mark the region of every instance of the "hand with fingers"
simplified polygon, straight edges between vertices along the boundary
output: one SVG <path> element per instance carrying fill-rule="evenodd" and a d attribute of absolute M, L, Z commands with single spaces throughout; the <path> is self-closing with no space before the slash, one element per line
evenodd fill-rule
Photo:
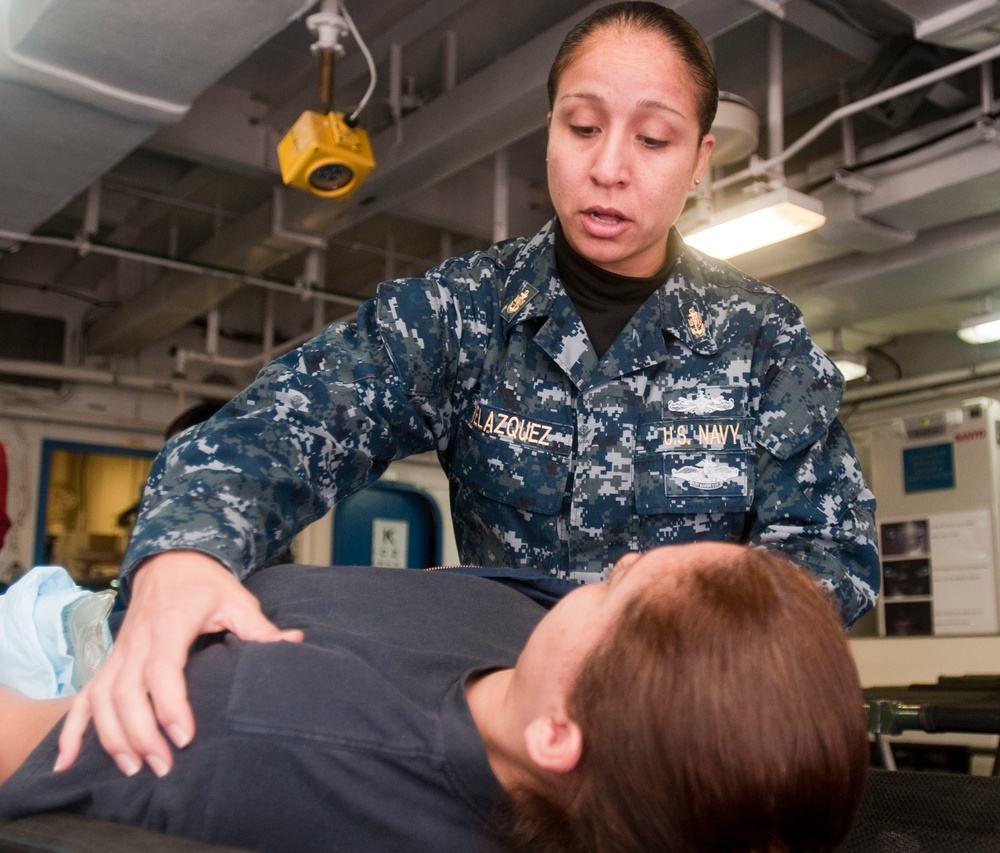
<path fill-rule="evenodd" d="M 195 722 L 187 697 L 184 669 L 190 646 L 199 635 L 228 630 L 241 639 L 261 642 L 302 640 L 301 630 L 280 630 L 262 614 L 258 601 L 223 565 L 207 555 L 192 551 L 166 551 L 151 558 L 140 567 L 133 580 L 131 601 L 109 659 L 74 699 L 61 730 L 56 771 L 66 769 L 75 762 L 88 724 L 93 721 L 100 743 L 125 775 L 135 775 L 145 762 L 158 777 L 166 774 L 174 764 L 170 742 L 179 749 L 189 744 L 195 735 Z"/>

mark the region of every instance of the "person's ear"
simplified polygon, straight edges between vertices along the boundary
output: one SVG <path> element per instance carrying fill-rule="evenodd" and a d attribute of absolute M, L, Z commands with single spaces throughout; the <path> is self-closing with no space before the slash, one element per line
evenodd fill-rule
<path fill-rule="evenodd" d="M 708 167 L 711 154 L 716 141 L 714 135 L 709 133 L 702 138 L 696 160 L 695 168 L 692 175 L 691 185 L 688 190 L 692 190 L 700 183 L 702 178 Z"/>
<path fill-rule="evenodd" d="M 582 756 L 583 738 L 581 729 L 574 721 L 561 714 L 550 714 L 535 719 L 526 727 L 525 736 L 527 752 L 530 759 L 540 769 L 555 773 L 568 773 L 576 768 Z"/>

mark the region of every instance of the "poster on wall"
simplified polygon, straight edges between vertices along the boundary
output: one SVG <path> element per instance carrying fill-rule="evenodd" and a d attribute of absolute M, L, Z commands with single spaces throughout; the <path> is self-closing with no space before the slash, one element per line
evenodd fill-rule
<path fill-rule="evenodd" d="M 888 636 L 968 635 L 998 632 L 998 626 L 992 519 L 988 509 L 943 513 L 890 521 L 879 524 L 883 567 L 883 632 Z"/>
<path fill-rule="evenodd" d="M 387 568 L 406 568 L 409 546 L 409 523 L 405 520 L 381 518 L 375 517 L 372 522 L 372 565 Z"/>

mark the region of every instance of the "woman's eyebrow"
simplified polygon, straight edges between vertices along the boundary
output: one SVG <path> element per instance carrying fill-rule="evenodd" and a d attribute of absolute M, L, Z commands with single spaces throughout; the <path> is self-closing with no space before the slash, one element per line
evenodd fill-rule
<path fill-rule="evenodd" d="M 583 91 L 585 92 L 567 92 L 560 95 L 557 99 L 557 101 L 562 101 L 566 99 L 579 99 L 595 103 L 596 104 L 604 103 L 604 98 L 599 94 Z"/>
<path fill-rule="evenodd" d="M 637 106 L 643 109 L 653 109 L 671 113 L 681 118 L 686 118 L 683 112 L 671 105 L 661 101 L 645 99 L 638 101 Z"/>
<path fill-rule="evenodd" d="M 678 108 L 660 100 L 650 99 L 641 99 L 635 103 L 638 109 L 659 111 L 669 113 L 683 120 L 688 120 L 687 116 Z M 607 101 L 604 97 L 596 93 L 582 91 L 580 92 L 569 92 L 559 95 L 556 102 L 561 102 L 568 99 L 578 99 L 602 106 Z"/>

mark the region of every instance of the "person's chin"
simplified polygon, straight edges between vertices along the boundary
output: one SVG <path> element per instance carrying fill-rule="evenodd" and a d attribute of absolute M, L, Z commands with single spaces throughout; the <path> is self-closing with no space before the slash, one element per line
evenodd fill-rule
<path fill-rule="evenodd" d="M 625 260 L 623 253 L 619 251 L 606 251 L 601 253 L 594 253 L 584 256 L 593 264 L 613 274 L 627 276 L 631 274 L 621 268 Z"/>
<path fill-rule="evenodd" d="M 621 240 L 614 238 L 599 238 L 587 235 L 580 243 L 577 249 L 581 255 L 594 264 L 612 272 L 616 271 L 615 267 L 623 261 L 627 253 L 625 247 L 621 245 Z"/>

